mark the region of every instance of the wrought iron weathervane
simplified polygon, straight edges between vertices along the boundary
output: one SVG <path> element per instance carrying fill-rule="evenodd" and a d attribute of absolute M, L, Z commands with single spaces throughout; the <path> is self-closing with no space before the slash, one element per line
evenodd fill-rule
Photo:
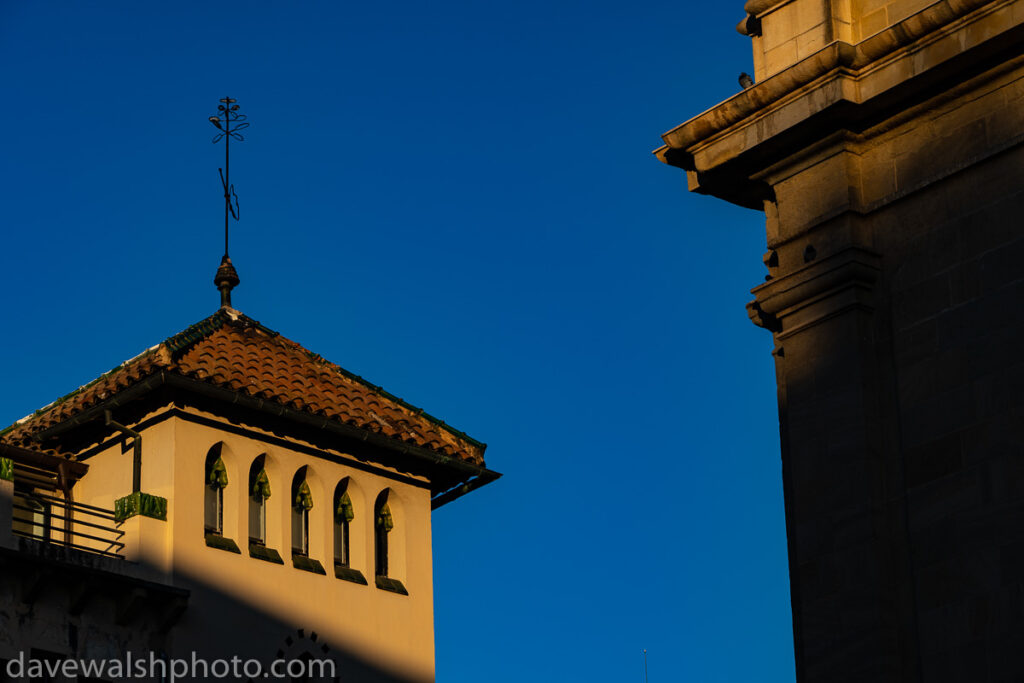
<path fill-rule="evenodd" d="M 231 291 L 240 281 L 229 257 L 229 219 L 233 217 L 237 221 L 239 217 L 239 209 L 238 198 L 230 181 L 230 140 L 234 138 L 239 141 L 245 141 L 240 132 L 250 125 L 246 120 L 246 115 L 238 113 L 239 106 L 234 98 L 224 97 L 218 107 L 218 115 L 209 117 L 210 121 L 220 132 L 214 136 L 212 142 L 217 143 L 223 138 L 225 142 L 225 164 L 223 169 L 218 169 L 222 183 L 225 203 L 224 232 L 225 250 L 220 266 L 217 271 L 214 282 L 221 293 L 221 307 L 231 307 Z"/>

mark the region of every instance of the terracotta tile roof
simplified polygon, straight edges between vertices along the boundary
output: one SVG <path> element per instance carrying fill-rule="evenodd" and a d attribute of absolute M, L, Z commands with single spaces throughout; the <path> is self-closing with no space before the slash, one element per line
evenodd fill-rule
<path fill-rule="evenodd" d="M 33 434 L 60 423 L 162 370 L 276 403 L 292 409 L 327 418 L 482 466 L 485 445 L 302 347 L 235 310 L 223 309 L 128 361 L 98 379 L 13 425 L 0 436 L 3 442 L 25 444 Z"/>

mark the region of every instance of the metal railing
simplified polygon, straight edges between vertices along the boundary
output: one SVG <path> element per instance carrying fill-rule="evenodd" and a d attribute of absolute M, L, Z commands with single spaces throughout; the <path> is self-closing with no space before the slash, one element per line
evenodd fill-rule
<path fill-rule="evenodd" d="M 12 530 L 17 535 L 56 545 L 60 545 L 106 556 L 121 558 L 125 544 L 122 540 L 125 532 L 117 527 L 114 511 L 80 503 L 70 503 L 62 498 L 36 492 L 16 492 L 13 499 Z"/>

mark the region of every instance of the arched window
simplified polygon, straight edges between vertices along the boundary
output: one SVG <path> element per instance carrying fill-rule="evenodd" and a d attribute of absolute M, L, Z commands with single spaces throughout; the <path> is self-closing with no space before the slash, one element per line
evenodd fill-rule
<path fill-rule="evenodd" d="M 204 493 L 204 519 L 205 533 L 219 536 L 223 535 L 224 523 L 224 504 L 223 499 L 224 489 L 228 484 L 228 476 L 226 467 L 221 456 L 222 444 L 217 442 L 208 452 L 205 462 Z"/>
<path fill-rule="evenodd" d="M 388 490 L 384 490 L 378 497 L 375 505 L 374 535 L 375 539 L 375 573 L 377 577 L 388 577 L 388 535 L 394 527 L 394 523 L 390 508 L 387 503 Z"/>
<path fill-rule="evenodd" d="M 267 537 L 266 532 L 266 501 L 271 495 L 270 481 L 265 468 L 266 455 L 260 455 L 252 463 L 249 474 L 249 538 L 250 544 L 265 545 Z"/>
<path fill-rule="evenodd" d="M 336 567 L 349 567 L 351 563 L 350 548 L 350 525 L 355 516 L 352 500 L 348 492 L 348 478 L 338 484 L 335 495 L 334 508 L 334 554 Z"/>
<path fill-rule="evenodd" d="M 374 524 L 375 583 L 377 588 L 402 595 L 410 595 L 400 579 L 388 575 L 393 569 L 402 576 L 404 564 L 403 528 L 396 533 L 395 546 L 395 558 L 391 557 L 391 536 L 396 527 L 396 521 L 392 509 L 393 503 L 401 516 L 401 502 L 392 496 L 390 489 L 386 489 L 378 495 L 374 505 Z M 403 519 L 400 515 L 397 522 L 401 523 Z M 391 567 L 393 558 L 395 567 Z"/>
<path fill-rule="evenodd" d="M 306 480 L 306 467 L 302 467 L 296 473 L 293 479 L 292 486 L 292 545 L 293 555 L 308 556 L 309 550 L 309 512 L 313 507 L 313 498 L 308 484 Z"/>

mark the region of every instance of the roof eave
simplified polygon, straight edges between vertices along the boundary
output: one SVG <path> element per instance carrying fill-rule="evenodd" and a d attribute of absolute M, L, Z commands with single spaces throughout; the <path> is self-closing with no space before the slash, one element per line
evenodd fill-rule
<path fill-rule="evenodd" d="M 432 503 L 433 508 L 446 504 L 471 491 L 499 478 L 501 474 L 458 457 L 452 456 L 343 423 L 327 417 L 314 415 L 288 407 L 278 402 L 248 396 L 228 389 L 162 370 L 57 424 L 35 433 L 32 438 L 41 442 L 58 437 L 75 428 L 102 418 L 105 411 L 124 406 L 163 386 L 167 386 L 207 396 L 216 400 L 282 418 L 306 426 L 325 430 L 400 455 L 410 457 L 428 466 L 442 468 L 455 476 L 456 484 L 437 494 Z"/>

